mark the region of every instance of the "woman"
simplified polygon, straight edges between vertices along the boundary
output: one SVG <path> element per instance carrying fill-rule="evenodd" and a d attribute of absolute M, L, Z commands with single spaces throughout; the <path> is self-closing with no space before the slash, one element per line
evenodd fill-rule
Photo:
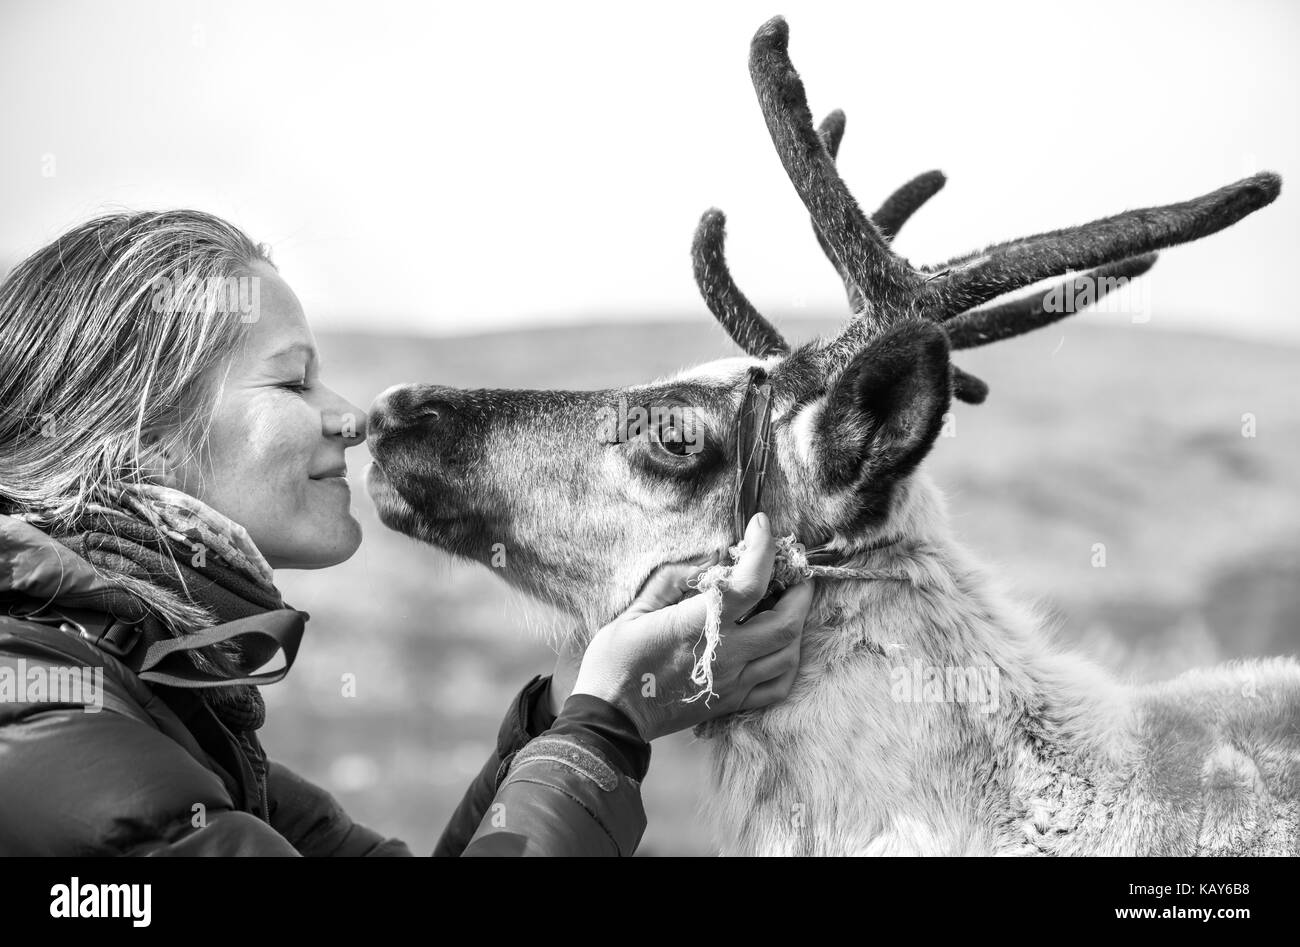
<path fill-rule="evenodd" d="M 365 439 L 364 413 L 322 384 L 312 335 L 296 298 L 260 248 L 233 226 L 203 213 L 175 211 L 102 217 L 75 229 L 20 264 L 0 288 L 0 606 L 0 731 L 0 854 L 211 854 L 410 855 L 406 844 L 353 823 L 328 794 L 266 758 L 257 736 L 265 714 L 258 686 L 282 678 L 293 661 L 306 617 L 286 607 L 274 585 L 274 569 L 324 569 L 355 553 L 362 533 L 350 510 L 344 453 Z M 722 714 L 777 702 L 791 689 L 811 588 L 805 582 L 731 636 L 715 669 L 716 700 L 643 699 L 643 674 L 654 673 L 661 695 L 689 693 L 689 670 L 705 621 L 701 597 L 682 597 L 699 562 L 661 567 L 625 613 L 595 634 L 584 655 L 562 655 L 552 677 L 532 680 L 514 700 L 489 758 L 439 841 L 435 854 L 631 854 L 645 827 L 639 792 L 649 761 L 649 741 Z M 761 513 L 751 524 L 724 615 L 732 619 L 762 597 L 771 571 L 774 546 Z"/>

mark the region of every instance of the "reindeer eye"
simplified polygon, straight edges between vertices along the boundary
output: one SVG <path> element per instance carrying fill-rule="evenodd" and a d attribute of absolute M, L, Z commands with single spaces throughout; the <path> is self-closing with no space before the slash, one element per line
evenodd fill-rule
<path fill-rule="evenodd" d="M 664 393 L 632 410 L 624 439 L 628 448 L 619 452 L 636 474 L 689 495 L 711 489 L 717 483 L 717 474 L 726 472 L 726 455 L 709 436 L 706 409 L 696 408 L 675 393 Z"/>
<path fill-rule="evenodd" d="M 654 442 L 665 452 L 674 456 L 685 456 L 698 450 L 697 428 L 694 423 L 694 417 L 688 413 L 690 409 L 680 408 L 667 412 L 654 428 Z"/>

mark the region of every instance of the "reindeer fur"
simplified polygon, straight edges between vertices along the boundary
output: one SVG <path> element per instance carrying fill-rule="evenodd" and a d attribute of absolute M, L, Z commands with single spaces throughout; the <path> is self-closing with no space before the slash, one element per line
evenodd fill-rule
<path fill-rule="evenodd" d="M 950 533 L 942 498 L 927 476 L 919 472 L 898 493 L 881 533 L 906 536 L 900 544 L 845 560 L 854 567 L 905 572 L 907 582 L 820 582 L 805 633 L 799 674 L 789 698 L 767 709 L 739 714 L 709 726 L 712 776 L 707 801 L 722 853 L 774 855 L 1300 855 L 1300 663 L 1279 658 L 1193 671 L 1165 683 L 1138 686 L 1123 684 L 1084 657 L 1056 647 L 1040 616 L 1016 604 Z M 893 699 L 896 677 L 915 661 L 927 668 L 995 668 L 999 683 L 996 705 Z"/>

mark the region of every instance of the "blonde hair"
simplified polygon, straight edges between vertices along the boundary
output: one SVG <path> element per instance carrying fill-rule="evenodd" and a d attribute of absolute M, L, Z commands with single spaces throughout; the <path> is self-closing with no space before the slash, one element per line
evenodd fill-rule
<path fill-rule="evenodd" d="M 0 513 L 23 515 L 55 530 L 71 525 L 97 493 L 112 484 L 140 482 L 148 462 L 146 443 L 185 455 L 204 439 L 215 400 L 211 370 L 227 361 L 247 332 L 248 314 L 230 310 L 211 288 L 247 276 L 255 262 L 270 263 L 268 252 L 232 224 L 194 209 L 103 215 L 69 231 L 19 264 L 0 285 Z"/>

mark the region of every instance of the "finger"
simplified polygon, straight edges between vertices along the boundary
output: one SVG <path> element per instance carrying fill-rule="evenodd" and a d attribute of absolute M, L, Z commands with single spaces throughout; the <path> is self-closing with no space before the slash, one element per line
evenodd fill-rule
<path fill-rule="evenodd" d="M 785 699 L 791 691 L 797 676 L 799 668 L 797 664 L 778 678 L 764 683 L 752 689 L 742 703 L 740 709 L 744 710 L 757 709 L 773 704 Z"/>
<path fill-rule="evenodd" d="M 701 561 L 686 563 L 673 563 L 661 565 L 647 578 L 637 596 L 623 613 L 626 618 L 657 610 L 677 603 L 693 591 L 689 583 L 698 576 L 704 567 Z"/>
<path fill-rule="evenodd" d="M 733 619 L 740 612 L 758 602 L 766 592 L 772 573 L 776 550 L 776 545 L 771 535 L 769 522 L 765 513 L 758 513 L 749 521 L 744 538 L 745 548 L 731 575 L 730 588 L 725 598 L 728 611 Z"/>
<path fill-rule="evenodd" d="M 750 661 L 781 650 L 792 640 L 800 640 L 814 596 L 814 585 L 812 580 L 806 580 L 785 591 L 772 610 L 757 614 L 730 636 L 733 646 L 733 654 L 737 660 Z"/>
<path fill-rule="evenodd" d="M 793 669 L 797 669 L 801 647 L 801 639 L 797 638 L 779 650 L 749 662 L 741 673 L 738 682 L 742 691 L 747 691 L 788 674 Z"/>
<path fill-rule="evenodd" d="M 774 620 L 790 623 L 796 628 L 796 634 L 802 631 L 813 602 L 815 590 L 815 579 L 809 578 L 787 589 L 768 614 Z"/>

